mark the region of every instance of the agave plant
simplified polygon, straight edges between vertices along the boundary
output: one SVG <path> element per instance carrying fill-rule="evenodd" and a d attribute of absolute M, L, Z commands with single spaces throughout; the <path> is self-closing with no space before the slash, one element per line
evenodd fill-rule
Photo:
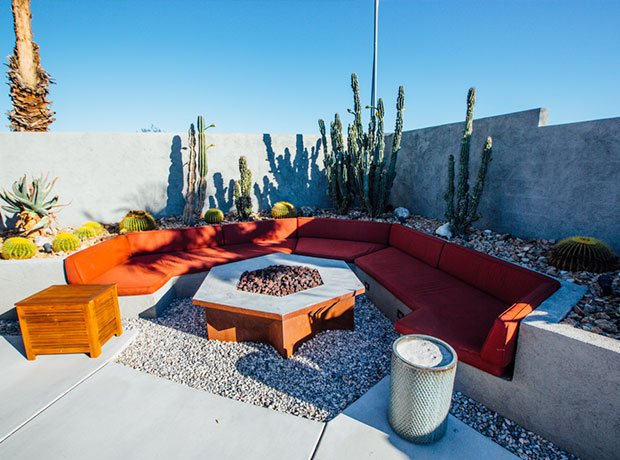
<path fill-rule="evenodd" d="M 43 229 L 49 226 L 55 218 L 53 211 L 63 205 L 58 205 L 58 195 L 48 199 L 52 189 L 58 178 L 53 179 L 50 183 L 49 174 L 45 177 L 35 178 L 28 184 L 26 175 L 14 182 L 12 188 L 12 192 L 4 191 L 0 192 L 0 198 L 7 204 L 0 207 L 4 210 L 18 216 L 17 227 L 26 235 L 41 233 Z"/>

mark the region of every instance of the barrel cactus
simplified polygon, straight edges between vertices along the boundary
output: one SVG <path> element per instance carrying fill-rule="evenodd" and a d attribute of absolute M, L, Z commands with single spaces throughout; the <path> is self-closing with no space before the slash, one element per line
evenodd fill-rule
<path fill-rule="evenodd" d="M 618 259 L 613 250 L 605 243 L 595 238 L 584 236 L 577 236 L 564 239 L 558 243 L 550 250 L 549 257 L 549 263 L 554 266 L 562 270 L 573 271 L 605 272 L 613 269 Z"/>
<path fill-rule="evenodd" d="M 297 211 L 295 207 L 291 203 L 282 201 L 274 204 L 271 210 L 271 214 L 273 218 L 277 219 L 284 218 L 292 218 L 297 216 Z"/>
<path fill-rule="evenodd" d="M 143 210 L 132 210 L 123 218 L 119 225 L 121 233 L 152 230 L 156 228 L 156 223 L 154 218 L 147 212 Z"/>
<path fill-rule="evenodd" d="M 96 222 L 88 222 L 84 224 L 83 223 L 82 227 L 86 227 L 94 229 L 97 235 L 101 234 L 103 232 L 104 228 L 100 223 Z"/>
<path fill-rule="evenodd" d="M 204 216 L 204 220 L 208 223 L 212 224 L 216 224 L 222 222 L 224 218 L 224 215 L 222 211 L 218 209 L 212 208 L 205 212 Z"/>
<path fill-rule="evenodd" d="M 52 242 L 52 249 L 56 252 L 65 252 L 72 251 L 76 249 L 80 246 L 80 240 L 75 234 L 69 233 L 59 233 Z"/>
<path fill-rule="evenodd" d="M 74 231 L 74 233 L 78 238 L 82 240 L 83 239 L 96 237 L 98 233 L 97 233 L 96 229 L 91 227 L 85 226 L 83 225 Z"/>
<path fill-rule="evenodd" d="M 1 254 L 4 259 L 28 259 L 33 257 L 37 251 L 36 245 L 29 239 L 21 237 L 15 237 L 9 238 L 2 243 L 2 250 Z"/>

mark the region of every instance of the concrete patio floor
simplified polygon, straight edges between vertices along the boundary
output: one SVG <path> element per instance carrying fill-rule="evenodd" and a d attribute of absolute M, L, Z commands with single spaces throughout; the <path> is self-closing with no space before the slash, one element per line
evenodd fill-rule
<path fill-rule="evenodd" d="M 295 460 L 352 459 L 379 458 L 387 460 L 396 459 L 517 459 L 514 455 L 450 415 L 447 436 L 432 446 L 418 446 L 402 440 L 388 426 L 386 414 L 390 377 L 383 379 L 361 398 L 328 423 L 321 423 L 218 396 L 135 370 L 112 361 L 134 337 L 128 332 L 107 342 L 99 359 L 91 359 L 84 354 L 38 356 L 34 362 L 25 359 L 21 337 L 5 336 L 0 337 L 0 409 L 0 458 L 37 459 L 150 459 L 191 458 Z"/>

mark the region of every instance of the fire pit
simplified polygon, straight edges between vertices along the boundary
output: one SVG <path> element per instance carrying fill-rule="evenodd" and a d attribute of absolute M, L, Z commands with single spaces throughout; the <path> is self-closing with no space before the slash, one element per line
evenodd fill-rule
<path fill-rule="evenodd" d="M 284 358 L 289 358 L 301 344 L 323 329 L 354 329 L 354 297 L 364 292 L 363 285 L 344 261 L 278 253 L 214 267 L 209 273 L 193 299 L 194 304 L 205 307 L 209 339 L 228 341 L 254 341 L 271 343 Z M 288 286 L 281 282 L 285 276 L 281 274 L 289 271 L 286 266 L 296 273 L 311 274 L 309 280 L 320 280 L 322 284 L 312 287 L 304 287 L 302 291 L 293 292 L 291 280 Z M 258 282 L 255 275 L 258 270 L 268 274 Z M 244 286 L 256 286 L 259 293 L 245 291 Z M 301 281 L 295 286 L 309 286 L 309 281 Z M 274 294 L 260 293 L 263 289 Z"/>
<path fill-rule="evenodd" d="M 247 271 L 243 273 L 236 289 L 248 292 L 276 296 L 284 296 L 322 285 L 323 283 L 318 270 L 303 266 L 285 265 L 272 265 L 265 268 L 252 271 Z"/>

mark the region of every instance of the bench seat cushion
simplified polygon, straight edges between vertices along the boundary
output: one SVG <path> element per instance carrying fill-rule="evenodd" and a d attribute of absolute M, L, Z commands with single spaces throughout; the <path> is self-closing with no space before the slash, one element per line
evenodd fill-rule
<path fill-rule="evenodd" d="M 295 250 L 295 254 L 333 259 L 339 259 L 348 262 L 352 262 L 357 258 L 385 248 L 386 245 L 378 243 L 333 239 L 321 238 L 299 238 Z"/>
<path fill-rule="evenodd" d="M 298 227 L 297 234 L 298 238 L 319 238 L 366 242 L 388 245 L 391 224 L 383 222 L 379 222 L 330 218 L 299 217 L 298 220 Z"/>
<path fill-rule="evenodd" d="M 119 295 L 140 295 L 153 293 L 160 288 L 172 277 L 190 273 L 206 271 L 217 265 L 260 256 L 276 252 L 291 253 L 294 248 L 295 240 L 287 240 L 280 242 L 264 242 L 205 248 L 182 251 L 145 255 L 133 257 L 120 264 L 113 267 L 90 281 L 90 283 L 117 283 Z"/>

